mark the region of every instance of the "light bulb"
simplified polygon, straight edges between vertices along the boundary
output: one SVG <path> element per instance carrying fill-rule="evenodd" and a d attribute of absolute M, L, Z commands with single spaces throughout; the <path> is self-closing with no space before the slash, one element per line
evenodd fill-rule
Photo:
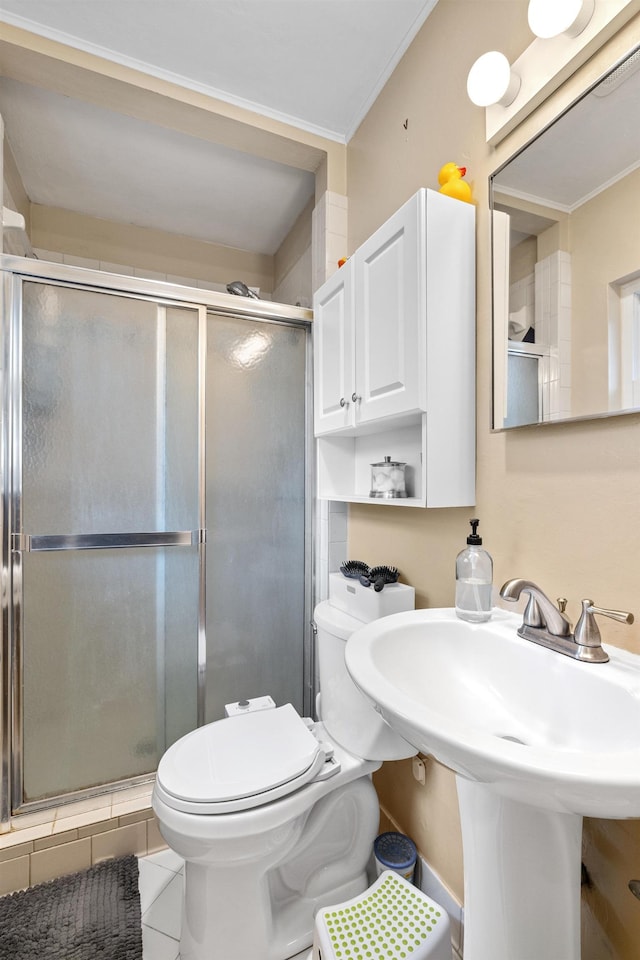
<path fill-rule="evenodd" d="M 485 107 L 495 104 L 506 106 L 513 102 L 520 88 L 520 77 L 512 71 L 508 60 L 505 55 L 497 51 L 490 51 L 477 59 L 469 71 L 467 82 L 467 89 L 468 95 L 472 102 L 478 106 Z"/>
<path fill-rule="evenodd" d="M 578 36 L 585 28 L 591 19 L 595 6 L 595 0 L 529 0 L 528 15 L 529 26 L 534 34 L 541 39 L 548 39 L 563 34 L 573 38 Z"/>

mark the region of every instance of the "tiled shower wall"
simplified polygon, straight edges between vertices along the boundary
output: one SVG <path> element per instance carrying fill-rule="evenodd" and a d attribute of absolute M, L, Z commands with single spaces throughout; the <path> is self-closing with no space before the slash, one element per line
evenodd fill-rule
<path fill-rule="evenodd" d="M 548 421 L 570 417 L 572 408 L 571 391 L 572 386 L 571 367 L 572 334 L 571 329 L 571 255 L 563 251 L 558 251 L 535 263 L 535 272 L 511 284 L 509 292 L 510 322 L 516 321 L 522 331 L 532 325 L 535 330 L 535 345 L 530 346 L 533 354 L 539 347 L 541 359 L 541 383 L 543 419 Z"/>
<path fill-rule="evenodd" d="M 347 559 L 347 505 L 343 503 L 319 500 L 317 504 L 316 555 L 316 601 L 327 599 L 328 593 L 328 573 L 337 571 L 343 561 Z"/>
<path fill-rule="evenodd" d="M 312 218 L 312 288 L 314 292 L 338 269 L 338 261 L 347 256 L 347 197 L 327 190 L 318 201 L 313 211 Z"/>
<path fill-rule="evenodd" d="M 195 280 L 191 278 L 161 273 L 124 264 L 97 260 L 65 254 L 59 252 L 36 248 L 33 252 L 37 258 L 41 260 L 121 275 L 151 280 L 164 281 L 194 288 L 214 291 L 222 293 L 226 293 L 226 285 Z"/>
<path fill-rule="evenodd" d="M 28 814 L 19 819 L 18 828 L 0 836 L 0 896 L 70 873 L 82 870 L 101 860 L 133 853 L 142 857 L 166 847 L 150 805 L 151 785 L 147 784 L 107 796 L 81 801 L 41 813 Z"/>
<path fill-rule="evenodd" d="M 535 264 L 535 320 L 536 334 L 542 343 L 548 344 L 550 352 L 549 361 L 543 385 L 543 407 L 545 420 L 562 419 L 571 416 L 571 255 L 563 251 L 557 251 Z"/>

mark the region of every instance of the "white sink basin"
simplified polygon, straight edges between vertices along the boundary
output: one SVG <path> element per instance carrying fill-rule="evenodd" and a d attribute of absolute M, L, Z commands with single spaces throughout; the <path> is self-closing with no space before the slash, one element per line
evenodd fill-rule
<path fill-rule="evenodd" d="M 465 960 L 580 960 L 580 881 L 582 817 L 625 818 L 640 816 L 640 657 L 609 647 L 609 663 L 582 663 L 517 636 L 522 617 L 498 610 L 487 624 L 472 624 L 459 620 L 452 609 L 431 609 L 393 615 L 362 627 L 346 642 L 346 665 L 356 684 L 395 731 L 424 753 L 431 754 L 456 772 L 464 855 L 465 887 Z"/>
<path fill-rule="evenodd" d="M 395 615 L 372 623 L 358 631 L 347 643 L 346 662 L 354 681 L 390 725 L 418 749 L 432 755 L 464 777 L 489 784 L 507 797 L 561 811 L 599 817 L 640 817 L 640 657 L 609 647 L 610 661 L 604 664 L 581 663 L 520 638 L 516 633 L 523 617 L 498 611 L 487 624 L 472 624 L 459 620 L 452 609 L 430 609 Z"/>

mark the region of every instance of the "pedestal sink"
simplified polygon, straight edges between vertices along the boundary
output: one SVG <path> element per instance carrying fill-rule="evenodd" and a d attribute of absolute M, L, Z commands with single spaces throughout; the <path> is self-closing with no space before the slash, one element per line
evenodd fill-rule
<path fill-rule="evenodd" d="M 435 757 L 456 772 L 463 841 L 465 884 L 465 960 L 580 960 L 580 905 L 582 817 L 617 818 L 640 817 L 640 657 L 608 646 L 609 663 L 580 663 L 517 636 L 522 617 L 497 610 L 490 621 L 481 625 L 462 622 L 451 609 L 432 609 L 394 615 L 362 627 L 347 642 L 346 663 L 352 678 L 390 726 L 419 750 Z"/>

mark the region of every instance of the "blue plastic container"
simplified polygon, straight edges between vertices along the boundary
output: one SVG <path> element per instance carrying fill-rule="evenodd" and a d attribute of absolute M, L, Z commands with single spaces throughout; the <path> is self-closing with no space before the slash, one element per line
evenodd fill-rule
<path fill-rule="evenodd" d="M 395 832 L 387 832 L 378 836 L 374 842 L 374 852 L 378 877 L 385 870 L 392 870 L 412 883 L 414 874 L 417 857 L 417 849 L 413 841 L 405 835 Z"/>

